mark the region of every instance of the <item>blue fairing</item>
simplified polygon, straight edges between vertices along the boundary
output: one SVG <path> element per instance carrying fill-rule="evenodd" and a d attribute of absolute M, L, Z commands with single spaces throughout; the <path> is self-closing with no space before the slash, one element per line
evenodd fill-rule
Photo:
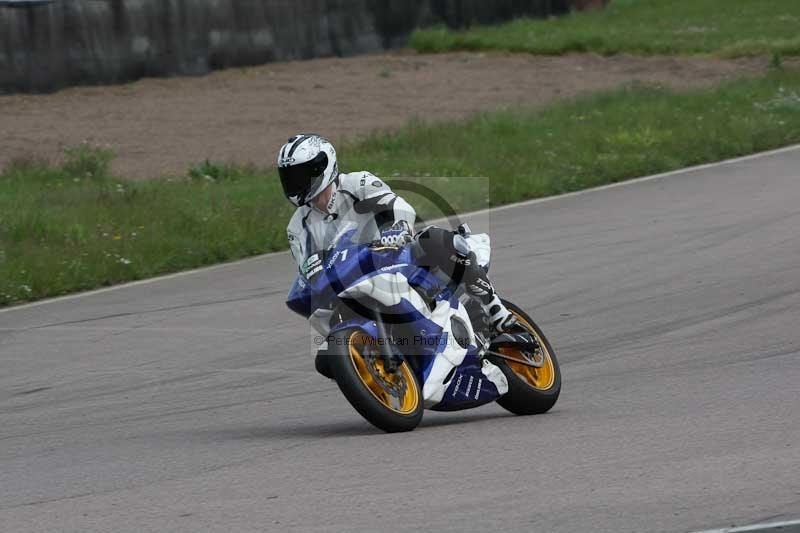
<path fill-rule="evenodd" d="M 329 337 L 333 337 L 337 332 L 352 328 L 358 328 L 369 336 L 376 338 L 379 337 L 377 325 L 374 321 L 369 320 L 362 317 L 343 321 L 332 327 L 330 332 Z"/>
<path fill-rule="evenodd" d="M 446 301 L 455 309 L 460 303 L 448 286 L 425 269 L 416 265 L 410 248 L 375 248 L 365 244 L 356 244 L 351 241 L 352 232 L 340 238 L 337 245 L 317 258 L 313 254 L 303 267 L 309 274 L 298 276 L 289 292 L 287 304 L 290 309 L 307 318 L 318 309 L 336 309 L 342 302 L 337 295 L 366 279 L 387 272 L 404 274 L 411 285 L 430 295 L 438 302 Z M 403 327 L 414 339 L 395 339 L 394 350 L 401 352 L 406 359 L 411 358 L 421 384 L 429 377 L 434 358 L 447 347 L 447 335 L 438 324 L 429 319 L 406 298 L 401 298 L 400 303 L 384 311 L 391 317 L 402 317 Z M 497 399 L 497 389 L 480 374 L 480 361 L 477 356 L 477 347 L 470 345 L 462 368 L 457 371 L 445 397 L 436 408 L 443 410 L 463 409 Z M 342 322 L 331 324 L 330 334 L 357 327 L 373 338 L 380 338 L 377 324 L 370 318 L 353 312 Z M 458 379 L 463 372 L 465 379 Z M 368 306 L 370 302 L 360 302 Z"/>
<path fill-rule="evenodd" d="M 476 407 L 496 400 L 499 395 L 496 385 L 486 378 L 481 371 L 482 364 L 474 349 L 471 349 L 461 364 L 456 370 L 440 403 L 432 409 L 440 411 L 452 411 Z"/>
<path fill-rule="evenodd" d="M 337 294 L 367 278 L 386 272 L 401 273 L 414 285 L 437 295 L 436 300 L 444 299 L 456 301 L 450 290 L 427 270 L 416 265 L 410 248 L 375 248 L 368 244 L 358 244 L 351 241 L 352 231 L 339 238 L 336 246 L 322 254 L 320 269 L 311 275 L 298 275 L 288 295 L 287 306 L 295 312 L 307 318 L 318 309 L 335 309 L 341 302 Z M 425 356 L 423 368 L 429 366 L 429 361 L 440 349 L 443 341 L 440 327 L 428 319 L 406 299 L 402 299 L 400 304 L 389 310 L 393 316 L 400 316 L 412 331 L 424 332 L 413 345 L 406 348 L 398 346 L 407 355 Z M 343 323 L 332 325 L 331 333 L 351 327 L 358 327 L 373 336 L 378 336 L 371 318 L 356 316 Z"/>
<path fill-rule="evenodd" d="M 409 248 L 373 248 L 367 244 L 354 244 L 349 238 L 353 232 L 349 232 L 341 238 L 335 247 L 325 252 L 321 258 L 323 267 L 320 271 L 310 275 L 299 275 L 289 292 L 287 306 L 295 312 L 307 318 L 317 309 L 332 309 L 338 304 L 338 294 L 366 278 L 385 272 L 401 272 L 412 283 L 428 290 L 439 290 L 443 289 L 442 283 L 427 271 L 416 265 Z M 450 297 L 449 291 L 445 291 L 440 297 Z"/>

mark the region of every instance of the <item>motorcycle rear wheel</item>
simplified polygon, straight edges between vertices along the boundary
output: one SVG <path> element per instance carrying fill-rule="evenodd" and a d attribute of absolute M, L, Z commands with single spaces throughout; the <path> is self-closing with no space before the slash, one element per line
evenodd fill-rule
<path fill-rule="evenodd" d="M 516 415 L 529 415 L 545 413 L 555 404 L 560 394 L 561 386 L 561 371 L 553 348 L 538 326 L 527 313 L 513 303 L 503 300 L 508 309 L 516 316 L 520 324 L 538 341 L 544 361 L 542 368 L 535 368 L 496 357 L 490 357 L 491 361 L 498 366 L 505 375 L 509 384 L 509 391 L 496 402 L 501 406 Z M 526 359 L 523 354 L 511 348 L 499 348 L 500 353 L 519 359 Z"/>
<path fill-rule="evenodd" d="M 386 368 L 380 355 L 378 340 L 357 329 L 347 329 L 336 333 L 329 343 L 329 367 L 341 391 L 353 407 L 368 421 L 375 426 L 387 432 L 401 432 L 413 430 L 421 421 L 424 409 L 421 387 L 411 367 L 405 362 L 392 373 Z"/>

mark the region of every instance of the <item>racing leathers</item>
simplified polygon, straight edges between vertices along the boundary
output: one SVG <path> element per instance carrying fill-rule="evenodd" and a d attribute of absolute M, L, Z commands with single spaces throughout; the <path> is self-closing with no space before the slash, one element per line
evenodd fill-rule
<path fill-rule="evenodd" d="M 326 213 L 308 205 L 298 207 L 288 225 L 287 231 L 292 255 L 300 268 L 309 254 L 316 250 L 324 250 L 335 241 L 341 229 L 354 226 L 358 228 L 355 240 L 359 242 L 371 242 L 380 238 L 382 231 L 401 221 L 405 222 L 412 229 L 416 219 L 416 213 L 413 207 L 401 197 L 393 193 L 383 181 L 368 172 L 357 172 L 346 174 L 340 174 L 332 185 L 333 189 L 326 208 Z"/>

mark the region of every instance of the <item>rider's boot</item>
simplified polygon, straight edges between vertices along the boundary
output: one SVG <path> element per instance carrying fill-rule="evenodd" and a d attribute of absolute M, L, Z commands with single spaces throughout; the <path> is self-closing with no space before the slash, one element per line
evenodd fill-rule
<path fill-rule="evenodd" d="M 495 294 L 491 302 L 483 305 L 491 323 L 498 333 L 510 331 L 518 322 L 516 318 L 506 306 L 502 302 L 499 297 Z"/>
<path fill-rule="evenodd" d="M 511 312 L 502 302 L 489 281 L 484 270 L 479 267 L 477 272 L 473 273 L 473 279 L 467 281 L 466 286 L 468 292 L 480 301 L 482 308 L 490 323 L 499 334 L 510 330 L 513 326 L 517 324 L 517 319 Z"/>

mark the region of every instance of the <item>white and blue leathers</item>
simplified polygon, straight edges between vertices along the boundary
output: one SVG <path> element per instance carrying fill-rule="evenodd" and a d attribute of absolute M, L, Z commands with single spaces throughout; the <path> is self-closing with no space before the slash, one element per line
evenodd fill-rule
<path fill-rule="evenodd" d="M 292 217 L 287 228 L 288 239 L 293 257 L 300 267 L 313 251 L 325 250 L 341 232 L 342 228 L 357 227 L 358 242 L 372 242 L 380 237 L 380 232 L 400 220 L 406 221 L 412 229 L 416 220 L 416 213 L 413 207 L 389 188 L 387 184 L 369 172 L 355 172 L 347 174 L 339 174 L 338 178 L 332 185 L 333 191 L 326 207 L 327 214 L 309 205 L 300 206 Z"/>

